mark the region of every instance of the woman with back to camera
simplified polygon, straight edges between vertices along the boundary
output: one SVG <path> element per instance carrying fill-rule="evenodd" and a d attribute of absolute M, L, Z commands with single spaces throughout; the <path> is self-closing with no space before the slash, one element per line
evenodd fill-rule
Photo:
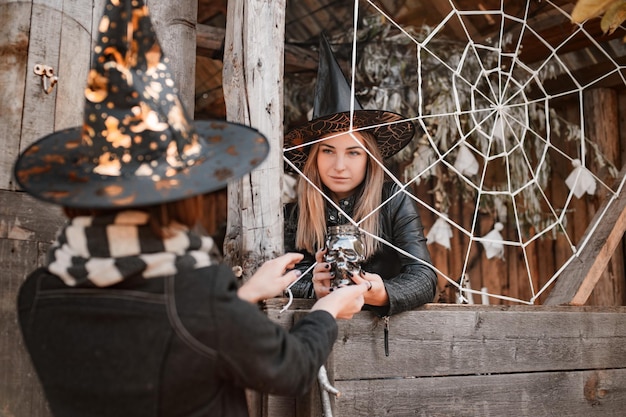
<path fill-rule="evenodd" d="M 285 137 L 285 156 L 302 173 L 297 188 L 297 202 L 285 205 L 285 247 L 287 251 L 300 251 L 306 257 L 296 267 L 304 272 L 317 262 L 312 272 L 299 279 L 291 288 L 295 297 L 321 299 L 333 290 L 331 265 L 324 261 L 326 227 L 351 223 L 358 224 L 364 243 L 366 258 L 362 265 L 361 274 L 352 280 L 357 283 L 366 283 L 369 289 L 365 294 L 365 306 L 380 316 L 387 316 L 411 309 L 433 300 L 436 288 L 436 275 L 432 267 L 420 218 L 413 200 L 395 182 L 385 182 L 386 174 L 379 162 L 391 156 L 408 144 L 414 135 L 414 126 L 401 115 L 381 110 L 363 110 L 355 100 L 353 116 L 352 131 L 350 121 L 350 87 L 343 76 L 326 39 L 322 36 L 320 44 L 320 58 L 316 88 L 313 120 L 287 133 Z M 373 238 L 370 234 L 381 238 L 389 245 Z"/>
<path fill-rule="evenodd" d="M 252 128 L 222 121 L 190 122 L 185 115 L 142 0 L 107 2 L 87 86 L 83 126 L 55 132 L 39 140 L 20 155 L 15 167 L 15 176 L 22 188 L 36 198 L 62 206 L 69 220 L 50 249 L 47 265 L 32 272 L 20 288 L 18 300 L 19 323 L 25 343 L 54 416 L 89 417 L 248 416 L 245 388 L 272 394 L 294 396 L 307 392 L 329 354 L 337 335 L 336 318 L 349 318 L 361 309 L 366 285 L 344 288 L 315 303 L 311 312 L 287 331 L 266 317 L 254 303 L 278 294 L 299 275 L 291 270 L 303 256 L 292 252 L 264 263 L 246 283 L 239 288 L 231 269 L 220 262 L 212 239 L 191 231 L 206 209 L 202 198 L 259 165 L 268 153 L 267 139 Z"/>

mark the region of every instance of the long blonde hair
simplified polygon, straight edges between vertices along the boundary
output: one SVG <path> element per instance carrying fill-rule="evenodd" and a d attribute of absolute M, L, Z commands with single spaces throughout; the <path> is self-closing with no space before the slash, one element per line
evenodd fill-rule
<path fill-rule="evenodd" d="M 374 160 L 382 162 L 382 157 L 375 138 L 370 132 L 353 132 L 372 156 L 368 155 L 365 178 L 359 188 L 353 213 L 353 220 L 358 223 L 371 213 L 373 214 L 359 224 L 360 228 L 378 237 L 380 231 L 379 210 L 374 211 L 381 204 L 383 184 L 385 177 L 384 169 Z M 326 200 L 305 178 L 299 178 L 298 185 L 298 195 L 299 215 L 296 236 L 296 247 L 313 253 L 324 246 L 326 233 L 326 217 L 325 212 Z M 302 170 L 303 174 L 320 190 L 324 190 L 317 167 L 317 158 L 320 142 L 316 142 L 311 148 L 306 162 Z M 366 234 L 362 234 L 366 255 L 368 257 L 376 252 L 381 243 Z"/>

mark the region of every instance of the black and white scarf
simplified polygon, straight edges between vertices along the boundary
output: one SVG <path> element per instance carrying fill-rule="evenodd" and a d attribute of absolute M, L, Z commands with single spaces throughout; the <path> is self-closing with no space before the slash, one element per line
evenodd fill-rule
<path fill-rule="evenodd" d="M 220 262 L 220 256 L 212 238 L 192 233 L 185 226 L 174 224 L 168 230 L 170 237 L 162 240 L 152 232 L 148 222 L 148 216 L 145 212 L 135 211 L 123 211 L 114 216 L 84 217 L 76 217 L 62 230 L 49 252 L 48 267 L 49 271 L 58 276 L 69 286 L 91 286 L 104 287 L 113 285 L 132 277 L 145 279 L 173 275 L 180 271 L 205 267 Z"/>

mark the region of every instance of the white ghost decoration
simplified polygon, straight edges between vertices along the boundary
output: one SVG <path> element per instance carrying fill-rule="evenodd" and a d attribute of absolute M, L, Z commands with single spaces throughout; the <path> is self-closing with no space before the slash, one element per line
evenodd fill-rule
<path fill-rule="evenodd" d="M 479 164 L 474 155 L 464 144 L 460 144 L 459 149 L 454 166 L 461 174 L 472 176 L 477 174 L 479 168 Z"/>
<path fill-rule="evenodd" d="M 569 175 L 566 180 L 566 184 L 577 198 L 581 198 L 585 192 L 591 195 L 595 194 L 596 186 L 596 182 L 592 175 L 587 168 L 583 167 L 579 159 L 574 159 L 572 162 L 574 169 Z"/>
<path fill-rule="evenodd" d="M 413 155 L 413 161 L 407 168 L 405 173 L 410 180 L 421 174 L 421 177 L 415 179 L 415 184 L 419 185 L 422 178 L 427 179 L 432 176 L 436 176 L 436 168 L 433 164 L 428 170 L 428 168 L 436 159 L 434 151 L 428 144 L 420 145 Z"/>
<path fill-rule="evenodd" d="M 297 180 L 295 176 L 286 173 L 283 177 L 283 186 L 281 198 L 282 203 L 284 204 L 296 201 L 297 199 Z"/>
<path fill-rule="evenodd" d="M 504 260 L 504 249 L 503 238 L 500 232 L 504 229 L 503 223 L 497 222 L 492 230 L 483 237 L 484 241 L 481 242 L 485 250 L 486 256 L 488 260 L 494 257 L 497 257 Z"/>
<path fill-rule="evenodd" d="M 432 226 L 430 230 L 427 235 L 427 244 L 437 243 L 443 246 L 449 250 L 450 248 L 450 240 L 453 234 L 451 228 L 449 224 L 446 220 L 449 216 L 445 213 L 441 213 L 441 217 L 438 218 Z"/>

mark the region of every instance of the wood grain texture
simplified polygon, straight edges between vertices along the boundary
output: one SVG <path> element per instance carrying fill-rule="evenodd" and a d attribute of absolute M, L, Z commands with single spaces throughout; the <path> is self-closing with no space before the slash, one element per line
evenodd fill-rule
<path fill-rule="evenodd" d="M 589 238 L 589 243 L 585 246 L 579 255 L 564 269 L 545 302 L 546 305 L 556 305 L 563 304 L 580 305 L 584 304 L 600 279 L 616 249 L 620 244 L 626 228 L 626 191 L 611 199 L 607 199 L 599 208 L 591 222 L 591 225 L 582 238 L 582 242 Z M 618 184 L 626 173 L 626 165 L 620 173 L 617 179 Z M 624 279 L 623 275 L 614 279 Z M 606 215 L 602 216 L 606 210 Z"/>
<path fill-rule="evenodd" d="M 368 312 L 361 312 L 350 321 L 339 321 L 339 335 L 327 366 L 334 386 L 340 390 L 341 396 L 333 400 L 335 414 L 343 417 L 370 416 L 475 416 L 479 415 L 586 416 L 619 416 L 626 404 L 625 380 L 626 376 L 626 307 L 518 306 L 498 306 L 429 304 L 415 310 L 392 316 L 390 323 L 390 356 L 384 356 L 381 320 Z M 319 391 L 315 385 L 308 394 L 296 400 L 295 410 L 283 405 L 279 410 L 268 400 L 263 415 L 309 417 L 320 415 Z M 279 313 L 287 299 L 276 298 L 266 302 L 265 309 L 271 318 L 280 318 L 282 325 L 303 316 L 314 300 L 296 300 L 287 312 Z"/>
<path fill-rule="evenodd" d="M 225 38 L 223 80 L 224 93 L 226 101 L 227 119 L 254 127 L 268 138 L 270 149 L 269 155 L 260 166 L 240 180 L 230 182 L 228 189 L 229 194 L 228 221 L 224 250 L 226 261 L 232 265 L 241 265 L 244 279 L 250 276 L 263 261 L 283 254 L 283 226 L 282 191 L 283 161 L 282 157 L 283 119 L 283 82 L 285 6 L 285 0 L 270 2 L 237 0 L 228 2 L 228 18 Z"/>
<path fill-rule="evenodd" d="M 51 417 L 40 384 L 24 346 L 17 322 L 17 314 L 16 301 L 19 287 L 29 272 L 37 266 L 38 254 L 38 244 L 33 241 L 6 239 L 0 239 L 0 259 L 2 259 L 2 274 L 0 274 L 0 413 L 2 417 L 17 417 L 21 416 L 38 417 Z"/>
<path fill-rule="evenodd" d="M 335 415 L 345 417 L 392 416 L 396 417 L 421 416 L 425 417 L 528 416 L 539 417 L 548 416 L 611 417 L 623 416 L 623 407 L 626 402 L 626 369 L 610 370 L 511 374 L 499 375 L 481 375 L 400 379 L 339 381 L 336 386 L 344 393 L 335 403 Z"/>
<path fill-rule="evenodd" d="M 23 104 L 20 98 L 24 96 L 26 75 L 33 75 L 27 71 L 27 61 L 29 42 L 29 25 L 32 5 L 28 2 L 3 2 L 0 6 L 0 20 L 13 23 L 0 25 L 0 59 L 2 63 L 2 69 L 0 73 L 0 116 L 3 128 L 0 134 L 0 142 L 3 150 L 0 154 L 0 189 L 11 189 L 14 185 L 12 175 L 14 162 L 19 152 L 21 123 Z"/>

